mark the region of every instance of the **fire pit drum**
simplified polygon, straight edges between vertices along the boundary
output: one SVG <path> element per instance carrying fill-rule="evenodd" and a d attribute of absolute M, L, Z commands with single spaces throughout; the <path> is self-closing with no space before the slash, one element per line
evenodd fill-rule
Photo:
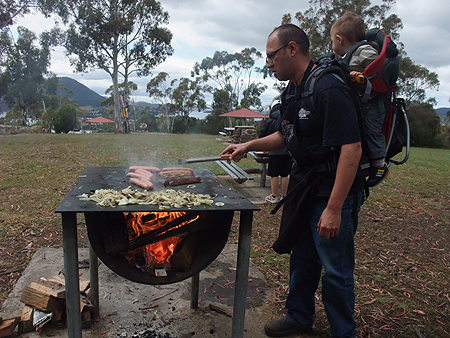
<path fill-rule="evenodd" d="M 198 194 L 207 194 L 215 196 L 213 205 L 192 207 L 172 208 L 160 211 L 159 206 L 134 204 L 112 207 L 102 207 L 91 201 L 80 200 L 77 196 L 100 189 L 123 190 L 131 185 L 131 189 L 144 190 L 130 184 L 127 176 L 128 168 L 118 167 L 87 167 L 79 177 L 55 212 L 62 214 L 64 256 L 67 298 L 68 327 L 69 337 L 81 337 L 81 319 L 79 309 L 78 279 L 77 226 L 76 213 L 84 213 L 91 247 L 91 260 L 98 256 L 109 268 L 125 278 L 141 283 L 150 284 L 164 284 L 178 282 L 191 276 L 198 280 L 198 273 L 205 268 L 219 255 L 226 243 L 235 211 L 240 211 L 240 220 L 232 337 L 242 337 L 245 314 L 245 302 L 250 250 L 251 227 L 253 211 L 259 211 L 257 207 L 206 169 L 194 169 L 195 175 L 202 178 L 201 182 L 189 187 L 182 185 L 169 188 L 176 190 L 183 190 Z M 162 212 L 179 212 L 186 213 L 186 220 L 198 215 L 199 219 L 175 229 L 168 229 L 178 235 L 195 237 L 195 253 L 189 269 L 168 269 L 166 277 L 158 275 L 153 271 L 145 271 L 139 267 L 133 266 L 125 257 L 128 249 L 141 248 L 141 244 L 123 237 L 127 230 L 125 219 L 134 213 L 160 213 Z M 91 261 L 91 290 L 98 293 L 98 274 L 95 264 Z M 109 230 L 118 233 L 111 237 L 124 239 L 118 241 L 119 249 L 112 249 L 108 242 L 111 236 L 104 236 Z M 168 189 L 156 178 L 153 191 L 158 191 Z M 92 300 L 98 312 L 98 294 Z M 149 240 L 154 244 L 155 240 L 151 235 Z"/>
<path fill-rule="evenodd" d="M 201 212 L 197 221 L 193 225 L 194 230 L 188 235 L 194 241 L 195 251 L 191 262 L 186 270 L 173 267 L 169 269 L 157 269 L 148 271 L 142 267 L 127 260 L 127 230 L 125 222 L 125 216 L 123 212 L 86 212 L 85 217 L 90 243 L 92 248 L 100 259 L 112 270 L 123 277 L 139 283 L 156 285 L 173 283 L 181 281 L 190 277 L 204 269 L 220 254 L 227 241 L 234 211 L 225 211 L 219 210 L 212 212 Z M 111 237 L 114 237 L 114 245 L 119 247 L 118 252 L 107 252 L 105 242 L 111 241 Z M 171 231 L 175 232 L 180 231 L 183 235 L 183 229 L 189 225 Z M 192 212 L 187 214 L 188 218 L 198 215 Z M 165 275 L 158 275 L 157 271 L 162 271 Z M 122 240 L 115 240 L 118 236 Z M 123 245 L 125 250 L 120 250 Z"/>

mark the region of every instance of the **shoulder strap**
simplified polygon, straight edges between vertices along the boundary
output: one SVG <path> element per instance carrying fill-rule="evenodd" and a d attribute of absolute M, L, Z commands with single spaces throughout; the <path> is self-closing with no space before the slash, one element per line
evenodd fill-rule
<path fill-rule="evenodd" d="M 312 113 L 314 110 L 314 100 L 313 96 L 315 83 L 322 77 L 327 74 L 330 73 L 342 82 L 347 85 L 350 91 L 352 99 L 355 105 L 361 138 L 361 142 L 363 150 L 363 154 L 367 154 L 367 148 L 368 148 L 364 132 L 363 119 L 361 103 L 356 92 L 355 88 L 351 82 L 347 66 L 343 60 L 337 58 L 334 54 L 331 53 L 322 55 L 316 62 L 317 66 L 310 75 L 306 81 L 305 85 L 305 89 L 301 96 L 305 97 L 309 108 Z M 358 176 L 366 176 L 369 168 L 370 164 L 366 158 L 361 158 Z M 343 68 L 346 69 L 344 72 Z"/>
<path fill-rule="evenodd" d="M 314 101 L 313 99 L 314 87 L 317 81 L 330 72 L 334 76 L 340 81 L 344 83 L 348 84 L 345 80 L 349 73 L 348 71 L 346 75 L 344 72 L 337 64 L 342 59 L 338 59 L 333 53 L 328 53 L 321 56 L 316 62 L 316 67 L 308 77 L 305 83 L 304 90 L 301 95 L 306 98 L 308 106 L 310 111 L 314 111 Z"/>
<path fill-rule="evenodd" d="M 356 43 L 352 46 L 343 58 L 344 61 L 348 66 L 351 58 L 355 52 L 360 46 L 370 44 L 365 40 L 364 40 Z"/>

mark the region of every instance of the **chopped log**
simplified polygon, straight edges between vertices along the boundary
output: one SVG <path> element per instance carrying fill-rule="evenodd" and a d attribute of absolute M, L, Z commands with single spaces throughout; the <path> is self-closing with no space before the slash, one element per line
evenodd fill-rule
<path fill-rule="evenodd" d="M 80 293 L 85 293 L 90 287 L 90 281 L 80 281 L 79 283 L 80 289 Z"/>
<path fill-rule="evenodd" d="M 81 313 L 81 325 L 82 329 L 86 329 L 90 328 L 92 324 L 91 315 L 91 311 L 86 311 Z"/>
<path fill-rule="evenodd" d="M 65 286 L 65 277 L 60 275 L 55 275 L 48 279 L 48 281 L 55 283 L 57 283 L 61 285 Z"/>
<path fill-rule="evenodd" d="M 89 298 L 85 296 L 81 295 L 80 300 L 80 309 L 81 313 L 85 312 L 89 312 L 93 307 L 93 306 Z"/>
<path fill-rule="evenodd" d="M 58 323 L 62 321 L 65 314 L 66 309 L 66 305 L 65 301 L 61 301 L 58 305 L 53 312 L 53 315 L 51 321 L 53 323 Z"/>
<path fill-rule="evenodd" d="M 23 290 L 22 295 L 20 301 L 27 305 L 31 306 L 45 312 L 50 312 L 54 310 L 58 305 L 58 299 L 52 296 L 46 294 L 29 286 L 25 286 Z"/>
<path fill-rule="evenodd" d="M 170 259 L 170 262 L 177 267 L 180 271 L 189 271 L 194 255 L 195 251 L 196 243 L 195 233 L 194 233 L 187 236 L 182 242 L 178 244 L 173 254 Z"/>
<path fill-rule="evenodd" d="M 22 311 L 19 323 L 18 324 L 18 333 L 25 333 L 35 331 L 35 329 L 33 325 L 33 318 L 34 308 L 27 305 L 25 305 Z"/>
<path fill-rule="evenodd" d="M 20 319 L 19 317 L 15 317 L 15 318 L 6 319 L 1 322 L 0 325 L 0 337 L 8 337 L 12 335 Z"/>
<path fill-rule="evenodd" d="M 48 281 L 40 280 L 37 282 L 31 282 L 31 283 L 29 287 L 44 295 L 51 296 L 56 297 L 54 298 L 64 299 L 65 297 L 65 286 L 58 283 Z"/>
<path fill-rule="evenodd" d="M 93 309 L 93 305 L 88 297 L 82 295 L 80 298 L 81 321 L 82 329 L 86 329 L 90 327 L 92 323 L 91 316 L 91 310 Z"/>
<path fill-rule="evenodd" d="M 64 277 L 59 275 L 55 275 L 47 280 L 48 282 L 57 283 L 65 287 L 65 279 Z M 90 281 L 80 281 L 79 283 L 80 289 L 80 293 L 83 293 L 90 288 Z"/>

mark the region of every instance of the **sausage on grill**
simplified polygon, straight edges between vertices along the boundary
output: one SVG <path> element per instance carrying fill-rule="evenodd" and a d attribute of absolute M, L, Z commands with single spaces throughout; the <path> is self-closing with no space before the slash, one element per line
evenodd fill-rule
<path fill-rule="evenodd" d="M 144 178 L 132 178 L 131 177 L 130 182 L 141 187 L 145 189 L 152 189 L 153 187 L 153 183 L 148 180 Z"/>

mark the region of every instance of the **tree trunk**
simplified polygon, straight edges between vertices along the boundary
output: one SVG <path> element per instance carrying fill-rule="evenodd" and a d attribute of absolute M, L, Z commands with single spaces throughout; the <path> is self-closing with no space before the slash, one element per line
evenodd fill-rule
<path fill-rule="evenodd" d="M 114 48 L 113 65 L 113 74 L 112 78 L 113 82 L 113 89 L 114 105 L 115 127 L 115 133 L 120 133 L 122 132 L 122 128 L 120 110 L 120 102 L 118 86 L 118 52 L 117 47 Z M 117 36 L 116 35 L 115 40 L 117 40 Z"/>
<path fill-rule="evenodd" d="M 26 110 L 22 109 L 21 109 L 22 125 L 23 126 L 27 126 L 27 114 Z"/>
<path fill-rule="evenodd" d="M 118 53 L 119 55 L 118 46 L 118 42 L 119 38 L 117 34 L 114 36 L 113 51 L 113 71 L 112 75 L 113 85 L 114 107 L 115 125 L 115 133 L 122 133 L 122 128 L 120 110 L 119 94 L 118 87 Z M 117 3 L 114 7 L 114 15 L 117 16 Z"/>

